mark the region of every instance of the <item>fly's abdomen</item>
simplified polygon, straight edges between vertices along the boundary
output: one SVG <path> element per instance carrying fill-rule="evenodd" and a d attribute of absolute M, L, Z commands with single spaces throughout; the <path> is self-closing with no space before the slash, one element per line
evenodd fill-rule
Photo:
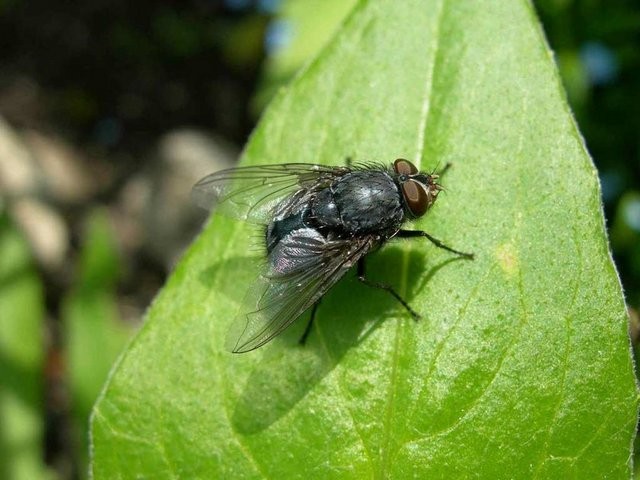
<path fill-rule="evenodd" d="M 271 253 L 272 251 L 283 238 L 296 230 L 306 227 L 303 219 L 305 211 L 301 211 L 281 219 L 275 219 L 268 224 L 266 232 L 266 241 L 267 253 Z"/>

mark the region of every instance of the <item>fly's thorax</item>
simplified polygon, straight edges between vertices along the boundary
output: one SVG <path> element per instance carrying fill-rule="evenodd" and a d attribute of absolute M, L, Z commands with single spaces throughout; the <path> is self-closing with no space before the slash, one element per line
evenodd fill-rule
<path fill-rule="evenodd" d="M 404 212 L 398 187 L 391 176 L 386 171 L 372 170 L 363 170 L 349 173 L 340 178 L 330 187 L 332 199 L 338 213 L 341 222 L 341 226 L 345 231 L 356 234 L 363 233 L 383 233 L 392 230 L 396 230 L 404 220 Z"/>
<path fill-rule="evenodd" d="M 311 217 L 320 226 L 338 229 L 342 228 L 342 220 L 332 192 L 331 188 L 327 187 L 318 192 L 311 201 L 310 211 Z"/>

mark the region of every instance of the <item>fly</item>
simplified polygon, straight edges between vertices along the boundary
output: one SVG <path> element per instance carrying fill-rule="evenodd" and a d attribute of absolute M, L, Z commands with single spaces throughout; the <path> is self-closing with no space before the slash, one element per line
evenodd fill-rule
<path fill-rule="evenodd" d="M 391 286 L 369 280 L 365 275 L 365 256 L 392 238 L 426 238 L 438 247 L 465 258 L 473 258 L 473 254 L 455 250 L 424 231 L 401 229 L 405 222 L 422 217 L 432 206 L 442 188 L 437 182 L 439 175 L 420 172 L 409 160 L 397 159 L 390 166 L 375 164 L 336 167 L 298 163 L 233 168 L 217 172 L 203 178 L 192 188 L 195 203 L 206 208 L 215 207 L 220 213 L 264 226 L 266 261 L 257 279 L 245 296 L 241 312 L 234 321 L 227 342 L 228 349 L 235 353 L 244 353 L 264 345 L 283 331 L 307 310 L 313 307 L 310 320 L 301 339 L 303 344 L 310 331 L 317 304 L 325 293 L 355 265 L 359 280 L 366 285 L 389 292 L 416 320 L 419 316 Z"/>

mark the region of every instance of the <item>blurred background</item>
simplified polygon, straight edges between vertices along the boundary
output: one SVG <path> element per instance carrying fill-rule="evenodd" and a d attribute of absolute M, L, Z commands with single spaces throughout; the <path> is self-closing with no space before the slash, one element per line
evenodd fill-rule
<path fill-rule="evenodd" d="M 356 0 L 231 0 L 46 2 L 42 0 L 0 0 L 0 479 L 85 478 L 87 469 L 87 417 L 114 360 L 140 323 L 146 308 L 207 215 L 189 204 L 189 189 L 202 175 L 232 165 L 269 99 L 331 36 Z M 534 2 L 557 61 L 575 115 L 600 174 L 605 212 L 614 257 L 631 309 L 640 306 L 640 8 L 635 0 L 538 0 Z"/>

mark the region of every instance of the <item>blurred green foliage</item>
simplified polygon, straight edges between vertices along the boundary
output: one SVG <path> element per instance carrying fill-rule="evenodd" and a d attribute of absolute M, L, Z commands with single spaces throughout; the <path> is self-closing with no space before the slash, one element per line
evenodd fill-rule
<path fill-rule="evenodd" d="M 61 385 L 51 387 L 51 383 L 65 378 L 72 415 L 71 424 L 72 437 L 70 445 L 74 456 L 75 470 L 82 479 L 88 470 L 88 425 L 91 409 L 117 356 L 133 333 L 132 327 L 121 322 L 116 301 L 116 285 L 121 276 L 121 264 L 106 211 L 96 210 L 88 219 L 81 249 L 75 285 L 62 302 L 63 342 L 62 357 L 56 349 L 51 350 L 45 366 L 45 352 L 44 299 L 40 277 L 32 262 L 28 246 L 4 212 L 0 216 L 0 453 L 0 479 L 33 480 L 55 477 L 44 464 L 46 410 L 58 409 L 66 403 L 67 394 L 54 393 L 55 398 L 44 399 L 45 372 L 50 387 L 57 391 Z"/>
<path fill-rule="evenodd" d="M 33 264 L 27 245 L 10 221 L 4 211 L 0 211 L 0 478 L 15 480 L 34 480 L 47 478 L 43 452 L 44 421 L 43 376 L 45 349 L 43 321 L 44 317 L 44 303 L 41 283 Z"/>
<path fill-rule="evenodd" d="M 116 286 L 121 274 L 122 268 L 113 233 L 105 210 L 95 210 L 88 218 L 77 268 L 76 284 L 62 303 L 62 315 L 65 349 L 67 356 L 67 380 L 69 388 L 77 448 L 79 471 L 83 479 L 88 469 L 88 425 L 90 412 L 107 377 L 113 363 L 133 333 L 132 327 L 121 322 L 116 301 Z"/>

